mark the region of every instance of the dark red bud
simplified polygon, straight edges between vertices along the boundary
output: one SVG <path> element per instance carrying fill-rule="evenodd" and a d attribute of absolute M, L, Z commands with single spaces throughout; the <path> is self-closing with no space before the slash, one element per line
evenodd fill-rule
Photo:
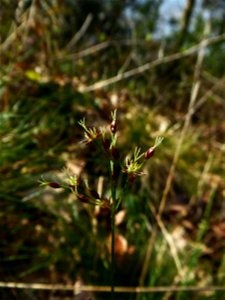
<path fill-rule="evenodd" d="M 155 149 L 152 147 L 150 148 L 146 151 L 144 157 L 146 158 L 144 159 L 149 159 L 150 158 L 154 155 Z"/>
<path fill-rule="evenodd" d="M 117 121 L 113 120 L 110 126 L 111 131 L 114 135 L 115 134 L 117 129 L 116 122 Z"/>
<path fill-rule="evenodd" d="M 81 202 L 85 203 L 89 203 L 90 199 L 90 198 L 82 194 L 78 194 L 77 197 Z"/>
<path fill-rule="evenodd" d="M 55 182 L 52 182 L 48 183 L 49 186 L 53 188 L 60 188 L 61 186 L 59 183 Z"/>
<path fill-rule="evenodd" d="M 90 193 L 92 197 L 94 197 L 96 199 L 100 199 L 99 194 L 98 195 L 97 191 L 93 190 L 89 190 Z"/>

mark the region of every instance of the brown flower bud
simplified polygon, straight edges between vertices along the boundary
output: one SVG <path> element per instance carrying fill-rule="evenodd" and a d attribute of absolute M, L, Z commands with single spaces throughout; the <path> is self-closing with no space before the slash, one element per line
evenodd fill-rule
<path fill-rule="evenodd" d="M 113 120 L 110 126 L 111 131 L 114 135 L 115 134 L 117 129 L 116 122 L 117 121 Z"/>
<path fill-rule="evenodd" d="M 49 182 L 48 185 L 53 188 L 59 188 L 62 186 L 57 182 Z"/>
<path fill-rule="evenodd" d="M 77 197 L 81 202 L 85 203 L 89 203 L 90 202 L 90 198 L 87 196 L 82 194 L 78 194 Z"/>
<path fill-rule="evenodd" d="M 155 149 L 156 148 L 152 147 L 150 148 L 146 151 L 144 157 L 146 158 L 144 159 L 149 159 L 150 158 L 154 155 Z"/>

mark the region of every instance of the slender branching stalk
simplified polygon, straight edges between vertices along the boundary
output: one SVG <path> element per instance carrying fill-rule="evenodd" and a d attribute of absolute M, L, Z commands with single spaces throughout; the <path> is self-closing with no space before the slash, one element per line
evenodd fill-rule
<path fill-rule="evenodd" d="M 115 262 L 115 220 L 116 200 L 116 193 L 115 172 L 115 164 L 113 159 L 111 159 L 110 162 L 110 171 L 111 191 L 111 300 L 114 300 L 114 276 Z M 112 136 L 111 140 L 111 144 L 112 150 L 116 145 L 116 132 L 117 128 L 116 123 L 116 109 L 112 114 L 112 122 L 110 126 L 111 134 Z"/>
<path fill-rule="evenodd" d="M 111 282 L 111 300 L 114 300 L 115 296 L 115 236 L 116 236 L 115 229 L 115 215 L 120 207 L 124 197 L 126 189 L 130 183 L 133 183 L 136 178 L 143 175 L 142 169 L 145 162 L 153 156 L 156 148 L 160 145 L 163 139 L 162 137 L 157 137 L 153 146 L 149 148 L 143 153 L 139 147 L 135 148 L 132 156 L 128 156 L 124 159 L 121 159 L 119 151 L 117 147 L 117 114 L 116 110 L 111 114 L 112 120 L 110 126 L 110 130 L 87 126 L 84 118 L 78 123 L 84 129 L 84 138 L 83 143 L 88 144 L 93 142 L 97 145 L 101 144 L 104 154 L 104 159 L 108 160 L 110 183 L 110 200 L 103 195 L 100 196 L 95 189 L 90 188 L 86 179 L 81 177 L 78 179 L 76 175 L 66 174 L 66 180 L 58 180 L 50 181 L 42 178 L 41 185 L 48 186 L 56 189 L 60 188 L 65 189 L 69 189 L 76 196 L 77 200 L 86 204 L 97 205 L 105 209 L 110 210 L 111 222 L 111 260 L 110 264 Z M 119 177 L 123 178 L 125 184 L 121 192 L 118 186 Z"/>
<path fill-rule="evenodd" d="M 111 196 L 112 200 L 111 207 L 111 299 L 114 300 L 114 289 L 115 263 L 115 215 L 116 193 L 116 189 L 113 183 L 112 182 L 111 191 Z"/>

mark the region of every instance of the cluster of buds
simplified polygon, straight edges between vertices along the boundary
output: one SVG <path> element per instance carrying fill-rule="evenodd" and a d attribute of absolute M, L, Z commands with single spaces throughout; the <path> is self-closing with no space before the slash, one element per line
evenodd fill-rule
<path fill-rule="evenodd" d="M 69 189 L 76 195 L 77 199 L 83 203 L 86 203 L 94 205 L 98 205 L 101 207 L 105 208 L 109 208 L 110 206 L 110 200 L 106 198 L 102 197 L 100 197 L 97 191 L 90 189 L 86 186 L 83 185 L 85 184 L 81 184 L 81 179 L 74 175 L 75 176 L 70 176 L 67 181 L 69 182 L 55 181 L 46 181 L 48 180 L 42 178 L 40 182 L 42 186 L 48 186 L 55 189 L 60 189 L 58 188 L 65 189 L 63 190 Z"/>
<path fill-rule="evenodd" d="M 69 175 L 66 181 L 59 180 L 55 181 L 49 181 L 43 178 L 39 181 L 42 187 L 43 186 L 48 186 L 55 189 L 59 189 L 59 188 L 67 190 L 69 189 L 70 190 L 73 192 L 77 193 L 77 189 L 80 184 L 80 178 L 74 175 Z"/>
<path fill-rule="evenodd" d="M 111 144 L 110 148 L 112 159 L 117 160 L 119 160 L 120 156 L 120 154 L 117 148 L 116 147 L 117 137 L 116 133 L 117 131 L 116 114 L 116 110 L 111 114 L 112 117 L 112 121 L 110 125 L 111 137 Z"/>
<path fill-rule="evenodd" d="M 94 128 L 88 128 L 86 125 L 86 123 L 85 118 L 81 120 L 77 123 L 84 129 L 84 136 L 85 138 L 83 142 L 86 144 L 88 144 L 99 138 L 102 134 L 101 130 L 97 128 L 93 127 Z"/>
<path fill-rule="evenodd" d="M 111 114 L 112 118 L 112 121 L 110 125 L 110 127 L 111 137 L 106 137 L 106 130 L 103 128 L 98 128 L 94 127 L 90 128 L 87 127 L 85 119 L 80 120 L 78 123 L 84 130 L 84 138 L 83 143 L 88 144 L 100 138 L 105 152 L 106 153 L 113 159 L 115 160 L 119 160 L 120 155 L 118 150 L 115 146 L 117 137 L 116 136 L 117 127 L 116 120 L 116 110 Z"/>
<path fill-rule="evenodd" d="M 85 192 L 81 192 L 77 194 L 77 199 L 82 202 L 85 203 L 93 205 L 97 205 L 105 209 L 105 208 L 109 209 L 110 207 L 110 201 L 109 199 L 104 197 L 100 197 L 96 190 L 86 190 Z"/>
<path fill-rule="evenodd" d="M 119 160 L 120 156 L 120 154 L 118 149 L 116 146 L 117 138 L 116 134 L 117 130 L 116 115 L 116 110 L 111 114 L 112 118 L 112 121 L 110 125 L 110 130 L 111 136 L 107 135 L 105 130 L 102 129 L 102 145 L 104 149 L 105 152 L 109 158 L 115 160 Z"/>
<path fill-rule="evenodd" d="M 110 129 L 113 135 L 115 135 L 117 130 L 116 118 L 116 114 L 117 112 L 115 109 L 113 113 L 112 111 L 111 117 L 112 115 L 112 121 L 110 125 Z"/>
<path fill-rule="evenodd" d="M 163 137 L 157 137 L 155 141 L 154 146 L 149 148 L 145 153 L 144 156 L 145 159 L 149 159 L 154 155 L 155 151 L 156 148 L 162 143 L 163 139 Z"/>
<path fill-rule="evenodd" d="M 116 146 L 117 140 L 117 129 L 116 110 L 111 114 L 112 120 L 110 126 L 110 132 L 107 133 L 106 129 L 101 129 L 93 127 L 89 128 L 86 124 L 85 119 L 79 120 L 79 124 L 84 130 L 84 136 L 85 138 L 83 142 L 87 144 L 97 140 L 101 141 L 104 151 L 107 155 L 110 161 L 111 175 L 115 185 L 117 179 L 121 171 L 127 176 L 128 182 L 132 183 L 137 177 L 143 175 L 142 169 L 144 164 L 146 160 L 150 159 L 154 154 L 156 149 L 161 143 L 163 139 L 162 137 L 157 137 L 153 146 L 149 148 L 146 152 L 142 153 L 140 148 L 135 148 L 134 152 L 132 157 L 126 157 L 124 164 L 120 160 L 120 154 Z M 85 186 L 77 176 L 71 175 L 67 175 L 67 179 L 65 182 L 55 181 L 50 181 L 50 182 L 43 180 L 41 182 L 42 185 L 46 185 L 52 188 L 56 189 L 61 188 L 66 189 L 70 189 L 76 196 L 78 200 L 84 203 L 88 203 L 94 205 L 98 205 L 104 208 L 110 208 L 110 200 L 100 196 L 95 190 L 89 189 L 87 183 Z M 115 160 L 117 162 L 114 164 Z"/>
<path fill-rule="evenodd" d="M 135 148 L 133 156 L 133 158 L 126 157 L 125 164 L 125 165 L 122 170 L 124 174 L 125 172 L 128 176 L 128 181 L 131 183 L 135 180 L 137 176 L 140 176 L 144 174 L 141 170 L 144 164 L 144 161 L 149 159 L 154 155 L 155 151 L 156 148 L 160 145 L 163 140 L 163 138 L 161 137 L 157 137 L 153 146 L 149 148 L 146 152 L 142 153 L 140 148 Z M 144 160 L 142 158 L 144 157 Z"/>

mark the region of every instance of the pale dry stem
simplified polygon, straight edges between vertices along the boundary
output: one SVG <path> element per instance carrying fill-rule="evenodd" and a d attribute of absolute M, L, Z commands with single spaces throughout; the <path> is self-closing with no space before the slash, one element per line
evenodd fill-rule
<path fill-rule="evenodd" d="M 128 78 L 132 77 L 150 70 L 159 65 L 175 61 L 194 54 L 194 53 L 198 52 L 202 52 L 201 50 L 208 46 L 223 40 L 225 40 L 225 34 L 223 34 L 210 38 L 208 38 L 202 41 L 198 44 L 180 53 L 180 52 L 172 54 L 167 56 L 161 57 L 151 62 L 149 62 L 143 65 L 139 66 L 138 67 L 125 72 L 117 74 L 117 75 L 112 77 L 105 80 L 99 81 L 89 86 L 81 86 L 80 88 L 80 92 L 90 92 L 95 90 L 100 89 Z"/>

